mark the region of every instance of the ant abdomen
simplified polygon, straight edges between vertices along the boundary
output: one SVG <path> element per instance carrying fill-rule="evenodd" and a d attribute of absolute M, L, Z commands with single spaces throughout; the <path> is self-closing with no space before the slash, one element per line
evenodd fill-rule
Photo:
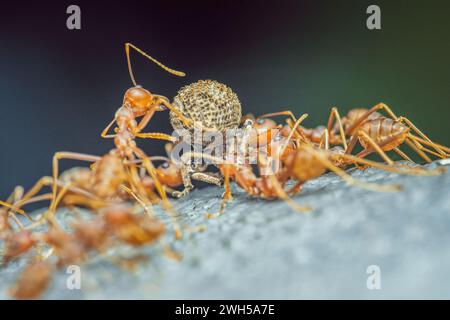
<path fill-rule="evenodd" d="M 361 119 L 369 110 L 364 108 L 357 108 L 350 110 L 347 114 L 342 120 L 344 127 L 345 130 L 348 131 L 350 127 L 351 127 Z M 381 114 L 377 112 L 374 112 L 367 117 L 366 121 L 374 120 L 381 117 Z M 338 129 L 338 125 L 337 122 L 334 128 L 337 132 Z"/>
<path fill-rule="evenodd" d="M 320 176 L 324 174 L 327 170 L 321 163 L 317 162 L 315 155 L 302 149 L 298 149 L 290 153 L 285 161 L 285 164 L 292 177 L 299 181 L 306 181 Z"/>
<path fill-rule="evenodd" d="M 389 118 L 384 117 L 380 117 L 375 119 L 367 121 L 361 126 L 360 130 L 364 131 L 367 135 L 373 139 L 377 144 L 382 145 L 382 149 L 386 151 L 391 150 L 397 147 L 402 144 L 405 140 L 409 132 L 409 128 L 401 123 Z M 360 143 L 364 146 L 362 147 L 367 147 L 367 145 L 363 138 Z M 392 140 L 391 143 L 387 141 Z"/>

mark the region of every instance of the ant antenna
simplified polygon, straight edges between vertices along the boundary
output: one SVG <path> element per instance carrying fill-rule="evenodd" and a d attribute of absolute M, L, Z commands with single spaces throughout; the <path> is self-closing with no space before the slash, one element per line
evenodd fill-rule
<path fill-rule="evenodd" d="M 288 136 L 285 143 L 284 143 L 280 149 L 278 156 L 281 156 L 288 145 L 294 134 L 301 123 L 304 120 L 308 117 L 308 114 L 305 113 L 299 118 L 291 129 L 291 131 Z"/>
<path fill-rule="evenodd" d="M 163 156 L 151 156 L 148 158 L 152 161 L 167 161 L 167 162 L 171 160 L 167 157 Z"/>
<path fill-rule="evenodd" d="M 161 63 L 132 44 L 130 43 L 126 43 L 125 45 L 125 49 L 126 53 L 128 66 L 130 77 L 135 87 L 136 86 L 137 86 L 131 65 L 130 52 L 130 47 L 132 48 L 145 57 L 152 61 L 166 71 L 170 73 L 181 77 L 185 76 L 184 72 L 174 70 L 168 67 Z"/>

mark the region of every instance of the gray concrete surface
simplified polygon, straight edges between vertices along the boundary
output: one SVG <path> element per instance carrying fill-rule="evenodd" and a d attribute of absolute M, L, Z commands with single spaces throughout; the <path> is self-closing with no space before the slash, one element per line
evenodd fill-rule
<path fill-rule="evenodd" d="M 43 298 L 78 299 L 112 298 L 135 299 L 296 299 L 315 298 L 324 299 L 351 298 L 362 299 L 395 298 L 450 298 L 450 173 L 432 177 L 402 176 L 370 169 L 363 172 L 351 171 L 354 178 L 383 183 L 401 183 L 405 190 L 398 193 L 377 193 L 348 186 L 332 173 L 307 183 L 301 195 L 294 198 L 299 204 L 308 204 L 315 208 L 314 212 L 306 214 L 295 213 L 287 204 L 280 201 L 267 201 L 250 198 L 234 187 L 235 199 L 218 219 L 205 219 L 204 213 L 218 210 L 222 192 L 221 188 L 213 187 L 193 191 L 189 197 L 175 202 L 183 223 L 190 226 L 205 225 L 205 232 L 186 232 L 183 239 L 172 244 L 182 255 L 183 259 L 180 263 L 167 258 L 162 254 L 163 243 L 144 250 L 151 258 L 148 262 L 140 265 L 134 272 L 126 272 L 109 261 L 111 256 L 132 255 L 130 248 L 121 248 L 104 257 L 96 257 L 90 262 L 82 266 L 82 290 L 67 290 L 65 284 L 68 275 L 62 271 L 56 274 L 53 283 Z M 0 270 L 0 298 L 7 298 L 6 289 L 14 280 L 24 262 L 15 262 Z M 369 276 L 366 272 L 370 265 L 380 266 L 381 290 L 368 290 L 366 283 Z M 172 242 L 170 236 L 164 241 Z M 68 212 L 59 212 L 61 217 Z"/>

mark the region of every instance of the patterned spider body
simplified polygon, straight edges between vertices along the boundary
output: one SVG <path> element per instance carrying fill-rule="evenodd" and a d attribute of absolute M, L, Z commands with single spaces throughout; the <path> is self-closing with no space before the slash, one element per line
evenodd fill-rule
<path fill-rule="evenodd" d="M 173 106 L 179 110 L 185 117 L 208 128 L 223 132 L 228 129 L 234 129 L 238 128 L 242 116 L 241 105 L 237 96 L 229 87 L 214 80 L 201 80 L 183 87 L 179 90 L 177 95 L 173 101 Z M 175 113 L 171 112 L 170 117 L 171 124 L 175 130 L 180 130 L 184 129 L 193 132 L 193 126 L 187 127 L 182 123 Z"/>

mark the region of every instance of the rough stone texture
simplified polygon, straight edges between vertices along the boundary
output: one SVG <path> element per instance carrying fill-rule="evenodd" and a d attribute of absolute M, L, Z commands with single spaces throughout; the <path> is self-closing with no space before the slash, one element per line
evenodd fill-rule
<path fill-rule="evenodd" d="M 110 298 L 139 299 L 217 299 L 245 298 L 258 299 L 348 298 L 450 298 L 449 277 L 450 263 L 449 234 L 450 218 L 450 173 L 432 177 L 401 176 L 370 169 L 363 172 L 352 170 L 354 178 L 383 183 L 402 183 L 404 191 L 397 193 L 378 193 L 350 187 L 331 173 L 306 184 L 302 194 L 294 198 L 298 203 L 311 205 L 316 211 L 306 214 L 295 213 L 287 204 L 280 201 L 266 201 L 250 198 L 235 188 L 235 200 L 229 204 L 225 213 L 217 219 L 205 219 L 204 214 L 218 209 L 222 192 L 221 188 L 213 187 L 194 191 L 187 198 L 176 202 L 183 222 L 190 226 L 205 225 L 205 232 L 185 232 L 183 240 L 173 244 L 174 248 L 183 255 L 183 261 L 176 262 L 162 255 L 162 244 L 143 250 L 151 256 L 149 262 L 142 264 L 133 272 L 127 272 L 111 263 L 108 257 L 97 257 L 82 267 L 82 290 L 67 290 L 65 284 L 67 275 L 62 271 L 57 274 L 50 288 L 43 298 L 81 299 Z M 14 280 L 23 263 L 15 262 L 0 270 L 0 298 L 7 298 L 6 289 Z M 381 290 L 368 290 L 366 284 L 368 275 L 365 271 L 369 265 L 378 265 L 381 269 Z M 130 249 L 123 248 L 118 252 L 110 252 L 111 256 L 130 254 Z M 173 242 L 168 235 L 166 242 Z M 59 212 L 60 217 L 68 212 Z"/>

